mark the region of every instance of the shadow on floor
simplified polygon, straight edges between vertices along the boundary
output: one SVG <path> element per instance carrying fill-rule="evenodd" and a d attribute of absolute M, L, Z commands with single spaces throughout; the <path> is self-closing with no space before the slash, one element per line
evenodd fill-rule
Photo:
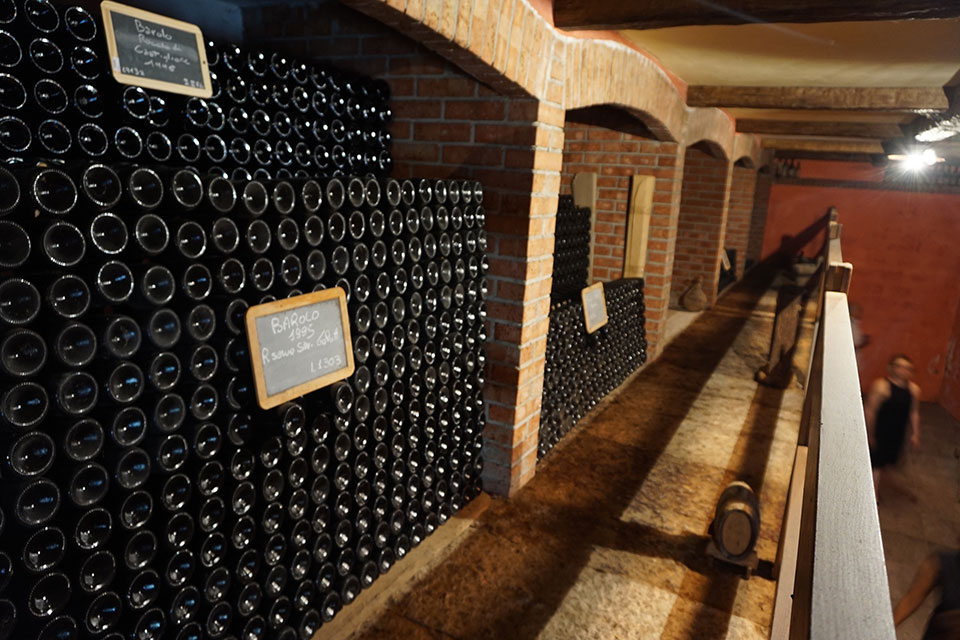
<path fill-rule="evenodd" d="M 509 501 L 497 499 L 481 519 L 478 530 L 372 627 L 363 638 L 491 638 L 534 639 L 541 633 L 580 576 L 595 548 L 621 549 L 637 555 L 675 559 L 689 568 L 694 584 L 680 586 L 700 593 L 699 601 L 716 610 L 684 622 L 685 631 L 668 637 L 714 638 L 726 636 L 727 622 L 716 617 L 719 611 L 728 621 L 743 573 L 711 564 L 703 552 L 707 535 L 677 534 L 620 520 L 693 405 L 777 275 L 760 266 L 693 323 L 608 406 L 593 419 L 588 429 L 577 428 L 542 462 L 533 481 Z M 740 433 L 730 465 L 716 496 L 729 480 L 744 479 L 760 492 L 784 390 L 759 387 Z"/>

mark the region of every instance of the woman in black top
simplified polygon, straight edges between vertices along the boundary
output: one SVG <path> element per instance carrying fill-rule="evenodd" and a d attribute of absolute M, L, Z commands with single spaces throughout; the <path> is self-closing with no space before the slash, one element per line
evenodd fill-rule
<path fill-rule="evenodd" d="M 908 424 L 911 426 L 911 443 L 915 448 L 919 443 L 919 387 L 911 381 L 914 371 L 913 362 L 906 356 L 898 353 L 889 360 L 887 377 L 875 381 L 871 387 L 864 409 L 874 477 L 875 490 L 878 496 L 881 470 L 897 462 L 900 456 Z"/>

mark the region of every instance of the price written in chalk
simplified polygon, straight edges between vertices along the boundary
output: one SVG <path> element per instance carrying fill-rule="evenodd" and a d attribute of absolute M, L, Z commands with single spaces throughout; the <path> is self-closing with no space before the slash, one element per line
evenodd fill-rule
<path fill-rule="evenodd" d="M 352 345 L 350 339 L 344 292 L 340 289 L 331 289 L 253 307 L 247 313 L 248 337 L 251 347 L 258 396 L 264 409 L 346 377 L 353 372 Z"/>

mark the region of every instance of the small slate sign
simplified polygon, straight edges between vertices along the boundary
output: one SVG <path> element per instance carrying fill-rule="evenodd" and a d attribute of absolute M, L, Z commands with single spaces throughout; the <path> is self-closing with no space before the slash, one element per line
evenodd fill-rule
<path fill-rule="evenodd" d="M 250 307 L 246 315 L 246 326 L 258 402 L 261 408 L 267 409 L 350 376 L 354 371 L 353 348 L 350 334 L 345 292 L 340 288 L 333 288 Z"/>
<path fill-rule="evenodd" d="M 592 333 L 607 324 L 608 320 L 604 291 L 602 282 L 598 282 L 581 290 L 581 296 L 584 313 L 584 317 L 587 333 Z"/>
<path fill-rule="evenodd" d="M 197 26 L 131 7 L 109 0 L 104 0 L 101 5 L 111 69 L 116 80 L 121 83 L 203 98 L 211 98 L 212 92 L 203 34 Z"/>

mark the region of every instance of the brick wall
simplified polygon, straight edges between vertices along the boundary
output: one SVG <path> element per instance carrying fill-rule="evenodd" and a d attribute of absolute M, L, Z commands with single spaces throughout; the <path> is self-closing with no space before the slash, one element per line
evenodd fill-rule
<path fill-rule="evenodd" d="M 759 262 L 761 258 L 770 192 L 773 182 L 772 171 L 768 168 L 762 168 L 757 174 L 750 224 L 747 252 L 747 259 L 754 263 Z"/>
<path fill-rule="evenodd" d="M 743 275 L 749 240 L 757 175 L 755 169 L 734 165 L 730 184 L 726 230 L 723 248 L 736 250 L 736 273 L 738 280 Z"/>
<path fill-rule="evenodd" d="M 627 217 L 631 179 L 632 175 L 651 175 L 656 177 L 645 280 L 648 353 L 655 356 L 661 343 L 670 285 L 668 276 L 672 265 L 671 243 L 675 235 L 682 167 L 679 144 L 659 141 L 635 134 L 591 124 L 571 122 L 569 118 L 565 126 L 565 138 L 561 179 L 561 192 L 570 194 L 573 175 L 577 173 L 597 173 L 598 197 L 594 232 L 595 256 L 591 281 L 608 281 L 621 277 L 623 272 Z"/>
<path fill-rule="evenodd" d="M 679 297 L 698 275 L 703 278 L 703 288 L 711 305 L 716 300 L 720 261 L 719 255 L 725 232 L 726 202 L 732 173 L 726 160 L 714 157 L 697 147 L 689 147 L 685 154 L 681 198 L 670 295 L 671 304 L 678 304 Z"/>
<path fill-rule="evenodd" d="M 456 177 L 476 179 L 484 183 L 487 218 L 489 273 L 486 407 L 488 420 L 484 433 L 484 488 L 495 493 L 510 494 L 534 476 L 552 268 L 553 239 L 563 140 L 564 112 L 559 103 L 497 92 L 408 37 L 375 20 L 335 2 L 305 6 L 280 5 L 250 9 L 245 17 L 248 41 L 304 59 L 325 59 L 341 67 L 385 79 L 392 89 L 394 177 Z M 563 99 L 563 75 L 559 70 L 548 78 L 557 101 Z"/>

